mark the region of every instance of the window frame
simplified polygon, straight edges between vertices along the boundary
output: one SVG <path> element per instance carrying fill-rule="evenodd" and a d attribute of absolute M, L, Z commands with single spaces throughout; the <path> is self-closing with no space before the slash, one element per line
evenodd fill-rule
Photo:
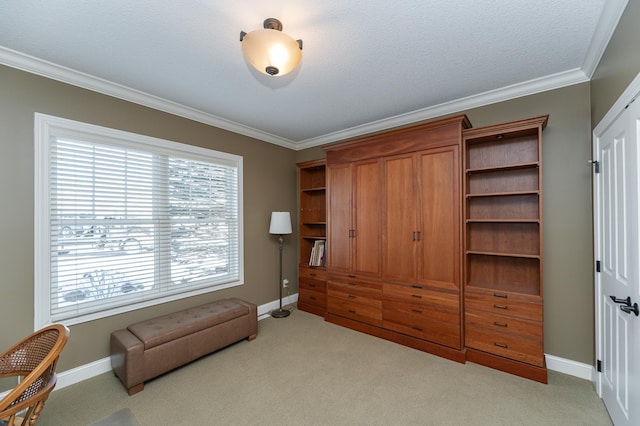
<path fill-rule="evenodd" d="M 34 329 L 38 329 L 54 322 L 62 322 L 67 325 L 79 324 L 143 308 L 242 285 L 244 284 L 243 187 L 243 157 L 210 149 L 86 123 L 35 112 L 34 117 L 35 168 L 34 175 Z M 84 138 L 89 142 L 115 144 L 121 147 L 141 149 L 148 147 L 149 152 L 171 154 L 179 153 L 183 158 L 229 165 L 237 169 L 237 184 L 238 239 L 237 243 L 238 279 L 222 283 L 191 289 L 175 294 L 169 294 L 146 300 L 140 300 L 96 312 L 75 314 L 68 317 L 53 317 L 51 311 L 51 213 L 49 196 L 50 162 L 50 138 L 57 135 L 67 137 Z"/>

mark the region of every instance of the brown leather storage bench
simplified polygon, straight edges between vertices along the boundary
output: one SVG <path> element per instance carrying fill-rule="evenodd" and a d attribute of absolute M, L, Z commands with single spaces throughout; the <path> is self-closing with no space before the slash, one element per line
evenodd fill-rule
<path fill-rule="evenodd" d="M 244 339 L 253 340 L 257 335 L 257 305 L 238 299 L 225 299 L 130 325 L 126 328 L 112 332 L 110 340 L 111 356 L 111 366 L 128 391 L 132 395 L 144 389 L 144 382 L 174 369 L 210 353 Z"/>

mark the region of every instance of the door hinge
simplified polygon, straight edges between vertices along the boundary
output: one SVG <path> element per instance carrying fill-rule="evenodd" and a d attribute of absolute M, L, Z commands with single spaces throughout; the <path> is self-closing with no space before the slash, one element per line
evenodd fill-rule
<path fill-rule="evenodd" d="M 589 164 L 590 162 L 594 167 L 594 172 L 596 173 L 600 173 L 600 162 L 597 160 L 589 160 Z"/>
<path fill-rule="evenodd" d="M 601 360 L 597 360 L 597 372 L 602 372 L 602 362 Z"/>
<path fill-rule="evenodd" d="M 596 272 L 601 272 L 601 263 L 598 259 L 596 262 Z"/>

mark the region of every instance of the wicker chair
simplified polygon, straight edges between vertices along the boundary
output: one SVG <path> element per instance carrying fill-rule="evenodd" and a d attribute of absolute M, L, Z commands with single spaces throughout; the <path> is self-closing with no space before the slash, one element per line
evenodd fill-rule
<path fill-rule="evenodd" d="M 34 425 L 49 395 L 55 386 L 57 379 L 55 372 L 59 356 L 69 337 L 69 329 L 63 325 L 55 324 L 36 331 L 0 355 L 0 378 L 7 377 L 22 377 L 20 383 L 10 391 L 0 402 L 0 425 L 12 426 L 16 424 L 27 425 Z"/>

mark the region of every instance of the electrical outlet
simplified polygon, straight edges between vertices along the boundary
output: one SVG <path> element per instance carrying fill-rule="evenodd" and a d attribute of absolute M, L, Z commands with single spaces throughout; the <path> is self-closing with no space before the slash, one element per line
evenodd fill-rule
<path fill-rule="evenodd" d="M 282 284 L 284 288 L 287 288 L 289 284 L 289 283 L 288 279 L 283 279 L 283 280 Z"/>

